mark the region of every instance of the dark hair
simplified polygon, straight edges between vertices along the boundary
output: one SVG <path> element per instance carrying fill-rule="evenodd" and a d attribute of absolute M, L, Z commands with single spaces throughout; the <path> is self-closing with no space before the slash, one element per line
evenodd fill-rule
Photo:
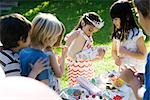
<path fill-rule="evenodd" d="M 150 18 L 150 0 L 134 0 L 134 3 L 137 8 L 145 18 L 148 17 L 146 18 Z"/>
<path fill-rule="evenodd" d="M 116 18 L 120 18 L 121 22 L 121 27 L 120 29 L 116 29 L 115 24 L 114 27 L 114 31 L 112 35 L 112 38 L 115 38 L 113 37 L 120 39 L 122 42 L 123 40 L 128 38 L 128 32 L 129 30 L 134 28 L 138 28 L 138 27 L 134 19 L 134 18 L 131 8 L 132 8 L 129 2 L 117 2 L 119 1 L 115 2 L 111 7 L 110 10 L 110 14 L 112 19 Z"/>
<path fill-rule="evenodd" d="M 15 13 L 13 14 L 7 15 L 0 17 L 0 26 L 1 40 L 4 49 L 7 48 L 13 48 L 18 46 L 18 43 L 16 43 L 20 40 L 26 41 L 26 40 L 28 36 L 28 34 L 31 28 L 31 23 L 23 16 L 19 14 Z"/>
<path fill-rule="evenodd" d="M 85 17 L 88 17 L 91 21 L 102 22 L 102 20 L 101 20 L 99 15 L 94 12 L 90 12 L 83 14 L 83 16 L 81 16 L 78 23 L 74 29 L 74 30 L 78 30 L 76 29 L 81 28 L 82 29 L 83 25 L 82 27 L 81 23 L 83 20 L 86 26 L 87 23 L 88 25 L 92 25 L 95 26 Z"/>

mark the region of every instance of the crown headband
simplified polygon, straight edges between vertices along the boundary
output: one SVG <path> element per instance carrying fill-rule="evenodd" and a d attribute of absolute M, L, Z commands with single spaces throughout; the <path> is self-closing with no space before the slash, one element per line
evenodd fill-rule
<path fill-rule="evenodd" d="M 100 29 L 104 26 L 104 22 L 101 18 L 100 21 L 100 22 L 93 20 L 93 21 L 86 16 L 86 19 L 93 24 L 96 28 Z"/>

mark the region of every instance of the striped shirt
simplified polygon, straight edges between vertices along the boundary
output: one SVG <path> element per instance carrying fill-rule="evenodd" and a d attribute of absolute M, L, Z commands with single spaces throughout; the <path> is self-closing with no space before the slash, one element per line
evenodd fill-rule
<path fill-rule="evenodd" d="M 1 66 L 4 71 L 7 77 L 8 76 L 20 76 L 20 68 L 19 59 L 19 55 L 18 54 L 13 52 L 10 50 L 4 50 L 0 51 L 0 68 Z"/>

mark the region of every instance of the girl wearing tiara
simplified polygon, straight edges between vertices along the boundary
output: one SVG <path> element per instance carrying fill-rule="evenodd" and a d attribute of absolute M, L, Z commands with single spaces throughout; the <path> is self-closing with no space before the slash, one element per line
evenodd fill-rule
<path fill-rule="evenodd" d="M 134 92 L 137 99 L 139 98 L 137 94 L 138 88 L 142 86 L 141 85 L 140 79 L 142 82 L 141 77 L 140 77 L 134 74 L 139 73 L 144 73 L 145 71 L 144 66 L 145 66 L 146 48 L 144 42 L 145 36 L 142 31 L 137 25 L 134 19 L 131 8 L 130 4 L 127 2 L 117 1 L 119 2 L 116 2 L 111 6 L 110 13 L 114 26 L 114 31 L 112 35 L 113 42 L 112 43 L 112 55 L 115 61 L 115 64 L 121 68 L 121 75 L 120 77 L 130 85 Z M 142 75 L 140 74 L 139 74 L 137 75 Z"/>
<path fill-rule="evenodd" d="M 76 84 L 77 84 L 76 78 L 81 76 L 84 77 L 89 80 L 93 78 L 93 70 L 91 64 L 91 62 L 97 60 L 102 59 L 105 53 L 105 49 L 101 47 L 94 48 L 93 45 L 93 41 L 92 37 L 93 33 L 97 32 L 97 31 L 103 27 L 104 23 L 100 17 L 99 15 L 94 12 L 90 12 L 83 14 L 83 15 L 80 19 L 76 27 L 70 33 L 66 35 L 65 39 L 66 43 L 66 45 L 68 48 L 67 57 L 68 55 L 68 61 L 67 63 L 68 71 L 69 85 L 72 86 Z"/>

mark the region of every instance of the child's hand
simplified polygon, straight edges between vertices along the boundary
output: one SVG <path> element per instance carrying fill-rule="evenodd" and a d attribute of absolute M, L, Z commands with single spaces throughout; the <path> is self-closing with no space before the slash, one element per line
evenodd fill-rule
<path fill-rule="evenodd" d="M 105 53 L 106 50 L 104 48 L 100 47 L 96 50 L 98 51 L 98 56 L 102 58 L 104 57 Z"/>
<path fill-rule="evenodd" d="M 31 66 L 32 70 L 29 75 L 30 77 L 35 78 L 36 78 L 36 77 L 43 69 L 45 65 L 46 67 L 47 63 L 46 61 L 48 60 L 46 59 L 39 58 L 35 63 L 34 65 L 32 64 L 28 64 Z"/>
<path fill-rule="evenodd" d="M 47 65 L 46 60 L 48 59 L 45 59 L 39 58 L 35 63 L 34 65 L 30 64 L 30 65 L 32 69 L 32 71 L 39 73 L 41 72 L 42 69 L 43 71 L 43 67 Z"/>
<path fill-rule="evenodd" d="M 136 73 L 134 74 L 137 78 L 138 76 L 139 81 L 140 79 L 141 84 L 144 84 L 144 74 L 142 73 Z"/>
<path fill-rule="evenodd" d="M 121 55 L 121 56 L 126 55 L 128 51 L 125 47 L 121 46 L 120 45 L 119 52 Z"/>
<path fill-rule="evenodd" d="M 115 64 L 118 66 L 120 66 L 122 62 L 121 61 L 121 57 L 117 57 L 115 60 Z"/>
<path fill-rule="evenodd" d="M 65 45 L 62 49 L 62 55 L 65 59 L 67 57 L 68 47 L 66 46 Z"/>

